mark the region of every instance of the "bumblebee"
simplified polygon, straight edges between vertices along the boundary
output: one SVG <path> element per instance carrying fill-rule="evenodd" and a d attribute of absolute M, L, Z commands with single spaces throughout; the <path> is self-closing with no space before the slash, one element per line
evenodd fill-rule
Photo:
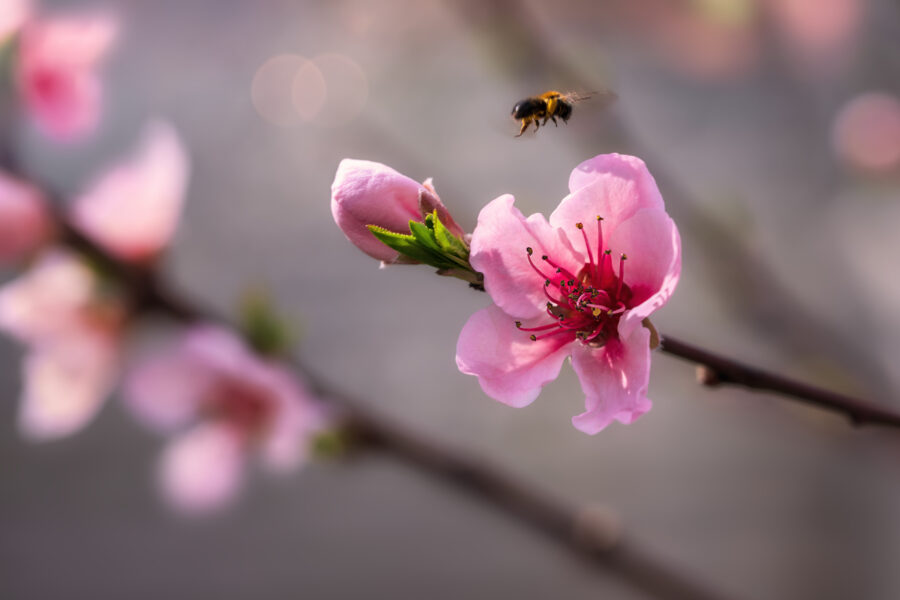
<path fill-rule="evenodd" d="M 545 125 L 551 119 L 554 125 L 558 125 L 557 118 L 561 118 L 565 124 L 571 116 L 573 109 L 573 103 L 590 98 L 594 94 L 586 94 L 582 95 L 575 93 L 565 94 L 551 90 L 540 95 L 524 99 L 516 103 L 511 114 L 515 120 L 521 121 L 521 128 L 516 137 L 521 136 L 527 129 L 530 124 L 534 123 L 536 132 L 541 124 Z"/>

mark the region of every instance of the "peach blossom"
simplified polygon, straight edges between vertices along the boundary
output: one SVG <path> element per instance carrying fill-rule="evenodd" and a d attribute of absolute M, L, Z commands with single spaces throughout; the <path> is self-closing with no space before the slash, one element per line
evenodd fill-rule
<path fill-rule="evenodd" d="M 108 14 L 80 15 L 33 18 L 26 22 L 21 32 L 17 75 L 18 85 L 26 108 L 41 130 L 59 141 L 70 141 L 92 132 L 98 123 L 102 102 L 102 88 L 98 73 L 101 63 L 117 35 L 117 21 Z"/>
<path fill-rule="evenodd" d="M 124 260 L 140 262 L 152 259 L 168 245 L 174 235 L 180 217 L 186 189 L 188 172 L 188 159 L 185 149 L 174 128 L 165 122 L 153 122 L 146 127 L 136 152 L 129 158 L 111 166 L 98 175 L 71 207 L 72 224 L 111 253 Z"/>
<path fill-rule="evenodd" d="M 184 512 L 195 513 L 221 508 L 233 500 L 240 487 L 246 460 L 251 451 L 259 452 L 266 468 L 280 472 L 290 471 L 304 461 L 312 435 L 324 424 L 323 412 L 315 399 L 300 381 L 282 365 L 259 357 L 231 332 L 215 326 L 201 325 L 189 329 L 177 345 L 140 362 L 125 381 L 124 393 L 127 404 L 138 419 L 147 426 L 173 436 L 159 462 L 159 480 L 163 494 L 172 506 Z"/>
<path fill-rule="evenodd" d="M 512 195 L 497 197 L 482 210 L 472 237 L 471 265 L 484 275 L 484 286 L 495 304 L 474 314 L 464 326 L 457 345 L 457 364 L 463 373 L 477 376 L 484 393 L 515 408 L 528 405 L 538 396 L 543 385 L 556 378 L 566 358 L 570 358 L 586 397 L 586 411 L 572 419 L 576 428 L 594 435 L 614 420 L 629 424 L 651 408 L 648 392 L 651 333 L 644 320 L 668 301 L 678 282 L 681 264 L 680 241 L 677 229 L 665 211 L 662 197 L 644 163 L 633 156 L 599 155 L 577 166 L 569 180 L 570 193 L 547 220 L 539 213 L 526 218 L 515 207 Z"/>
<path fill-rule="evenodd" d="M 120 313 L 97 304 L 95 276 L 81 260 L 67 251 L 56 249 L 43 253 L 32 268 L 17 279 L 0 288 L 0 328 L 26 345 L 28 349 L 23 366 L 23 388 L 19 420 L 20 428 L 26 436 L 40 440 L 59 438 L 77 432 L 94 417 L 111 391 L 116 380 L 118 363 Z"/>

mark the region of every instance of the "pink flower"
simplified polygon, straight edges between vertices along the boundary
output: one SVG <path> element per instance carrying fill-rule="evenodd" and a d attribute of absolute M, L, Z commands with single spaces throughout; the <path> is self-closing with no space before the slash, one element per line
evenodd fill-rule
<path fill-rule="evenodd" d="M 140 363 L 127 379 L 124 391 L 126 402 L 140 421 L 161 432 L 177 432 L 160 459 L 158 474 L 163 495 L 177 509 L 190 513 L 198 513 L 222 507 L 232 500 L 241 484 L 249 451 L 259 450 L 265 466 L 274 471 L 287 471 L 296 467 L 305 459 L 311 436 L 324 425 L 323 411 L 301 383 L 283 366 L 260 358 L 230 331 L 212 326 L 197 326 L 186 333 L 177 347 Z"/>
<path fill-rule="evenodd" d="M 589 434 L 598 433 L 614 419 L 629 424 L 652 407 L 646 395 L 649 377 L 651 331 L 642 324 L 649 315 L 668 301 L 676 286 L 680 271 L 680 240 L 677 229 L 664 210 L 663 199 L 643 162 L 635 157 L 603 154 L 581 164 L 572 172 L 569 182 L 570 193 L 546 221 L 540 213 L 524 218 L 510 195 L 498 197 L 482 210 L 472 239 L 471 264 L 484 275 L 485 287 L 495 304 L 474 314 L 462 329 L 457 348 L 457 364 L 463 373 L 475 375 L 486 394 L 515 408 L 528 405 L 538 396 L 543 385 L 556 378 L 565 359 L 569 356 L 586 396 L 586 411 L 572 419 L 575 427 Z"/>
<path fill-rule="evenodd" d="M 109 168 L 98 176 L 85 193 L 75 200 L 71 210 L 71 222 L 79 229 L 107 250 L 122 259 L 137 262 L 152 259 L 168 245 L 174 235 L 180 217 L 187 182 L 188 160 L 183 146 L 172 126 L 162 122 L 153 122 L 145 128 L 140 144 L 134 156 Z"/>
<path fill-rule="evenodd" d="M 59 438 L 77 432 L 96 415 L 114 385 L 118 368 L 119 333 L 122 320 L 121 313 L 115 305 L 100 303 L 96 298 L 96 277 L 85 264 L 68 252 L 57 249 L 44 253 L 29 271 L 17 279 L 0 288 L 0 328 L 28 346 L 28 353 L 23 365 L 23 389 L 19 420 L 20 429 L 29 437 L 40 440 Z"/>
<path fill-rule="evenodd" d="M 51 229 L 51 223 L 44 197 L 36 187 L 0 172 L 0 264 L 17 261 L 40 246 L 49 236 Z"/>
<path fill-rule="evenodd" d="M 73 16 L 36 19 L 29 20 L 22 29 L 19 49 L 18 82 L 27 110 L 45 133 L 60 141 L 72 140 L 90 132 L 97 126 L 102 102 L 102 91 L 97 69 L 116 36 L 117 22 L 108 15 Z"/>
<path fill-rule="evenodd" d="M 386 263 L 392 263 L 398 260 L 398 253 L 378 240 L 368 229 L 366 225 L 374 225 L 396 233 L 409 234 L 409 221 L 422 221 L 427 214 L 437 210 L 439 219 L 452 233 L 460 237 L 464 235 L 437 195 L 429 179 L 421 184 L 380 163 L 353 159 L 344 159 L 340 163 L 333 182 L 331 206 L 334 219 L 347 238 L 363 252 Z"/>

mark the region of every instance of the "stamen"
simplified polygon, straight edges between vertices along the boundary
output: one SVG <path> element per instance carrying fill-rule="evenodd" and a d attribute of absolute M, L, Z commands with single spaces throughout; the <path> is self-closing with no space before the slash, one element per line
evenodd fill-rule
<path fill-rule="evenodd" d="M 593 259 L 593 255 L 590 246 L 587 236 L 587 234 L 582 223 L 578 222 L 575 226 L 581 231 L 585 244 L 585 245 L 589 260 L 590 270 L 592 274 L 592 281 L 596 273 L 596 266 Z"/>
<path fill-rule="evenodd" d="M 536 341 L 550 337 L 554 335 L 557 335 L 561 333 L 566 334 L 571 332 L 565 329 L 556 329 L 558 330 L 548 333 L 537 336 L 533 334 L 529 336 L 532 341 Z"/>
<path fill-rule="evenodd" d="M 624 273 L 624 264 L 627 259 L 627 255 L 623 253 L 620 258 L 619 272 L 617 285 L 616 290 L 616 297 L 618 300 L 621 294 L 621 290 L 623 285 Z"/>
<path fill-rule="evenodd" d="M 541 271 L 535 264 L 532 260 L 533 250 L 531 247 L 527 247 L 526 249 L 528 261 L 535 272 L 536 272 L 545 280 L 551 279 Z"/>
<path fill-rule="evenodd" d="M 598 262 L 594 275 L 593 280 L 596 286 L 600 286 L 600 278 L 602 274 L 602 261 L 601 257 L 603 250 L 603 240 L 602 225 L 603 217 L 598 215 L 597 218 L 598 235 L 597 244 Z"/>
<path fill-rule="evenodd" d="M 567 278 L 573 280 L 577 278 L 574 275 L 564 268 L 552 261 L 547 255 L 543 255 L 541 258 L 555 268 Z M 572 283 L 568 284 L 572 286 Z"/>
<path fill-rule="evenodd" d="M 556 323 L 552 323 L 542 326 L 530 328 L 521 327 L 521 322 L 517 322 L 517 328 L 522 331 L 536 332 L 537 331 L 544 331 L 555 328 L 557 328 L 560 326 Z"/>

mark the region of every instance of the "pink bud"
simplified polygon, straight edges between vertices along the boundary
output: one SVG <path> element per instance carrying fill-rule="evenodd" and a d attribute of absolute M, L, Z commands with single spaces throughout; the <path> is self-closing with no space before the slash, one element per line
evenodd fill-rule
<path fill-rule="evenodd" d="M 42 130 L 57 140 L 67 141 L 91 132 L 98 123 L 102 99 L 102 90 L 97 71 L 100 63 L 116 36 L 118 23 L 111 16 L 102 14 L 35 19 L 26 23 L 22 30 L 19 52 L 18 83 L 26 108 Z"/>
<path fill-rule="evenodd" d="M 332 213 L 335 221 L 348 239 L 364 252 L 388 264 L 397 261 L 399 254 L 381 242 L 368 230 L 367 225 L 374 225 L 396 233 L 409 234 L 409 220 L 422 221 L 426 215 L 437 209 L 440 220 L 453 232 L 461 237 L 463 233 L 440 200 L 429 180 L 421 184 L 383 164 L 364 160 L 344 159 L 339 165 L 332 187 Z"/>
<path fill-rule="evenodd" d="M 99 176 L 84 194 L 74 202 L 71 216 L 73 224 L 107 250 L 124 260 L 141 261 L 152 259 L 169 243 L 177 227 L 185 192 L 188 168 L 188 161 L 184 148 L 173 127 L 167 123 L 155 122 L 146 127 L 136 155 L 113 166 Z"/>
<path fill-rule="evenodd" d="M 38 189 L 31 185 L 0 172 L 0 263 L 9 263 L 18 260 L 38 247 L 48 236 L 51 228 L 50 219 L 44 198 Z"/>

